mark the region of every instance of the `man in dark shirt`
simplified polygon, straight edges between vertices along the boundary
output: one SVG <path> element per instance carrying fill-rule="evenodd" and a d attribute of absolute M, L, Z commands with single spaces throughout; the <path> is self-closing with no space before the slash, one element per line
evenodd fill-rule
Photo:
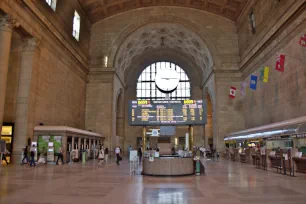
<path fill-rule="evenodd" d="M 62 164 L 64 164 L 63 157 L 63 147 L 60 147 L 58 157 L 56 164 L 57 166 L 58 164 L 59 159 L 61 159 Z"/>
<path fill-rule="evenodd" d="M 24 160 L 26 159 L 28 164 L 29 159 L 28 158 L 28 146 L 25 146 L 24 152 L 24 156 L 21 163 L 24 164 Z"/>

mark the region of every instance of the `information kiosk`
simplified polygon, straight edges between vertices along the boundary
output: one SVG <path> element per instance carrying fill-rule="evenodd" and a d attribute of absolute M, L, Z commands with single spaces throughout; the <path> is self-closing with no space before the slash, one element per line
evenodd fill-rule
<path fill-rule="evenodd" d="M 206 100 L 168 100 L 166 97 L 165 100 L 137 100 L 129 101 L 128 111 L 129 121 L 129 125 L 134 126 L 143 126 L 142 145 L 146 150 L 147 146 L 146 137 L 147 139 L 147 127 L 166 126 L 188 126 L 189 133 L 186 136 L 186 141 L 187 151 L 179 155 L 174 152 L 173 155 L 167 155 L 153 151 L 147 151 L 143 153 L 143 174 L 150 175 L 169 176 L 190 175 L 195 173 L 195 168 L 192 152 L 192 148 L 194 143 L 193 136 L 193 126 L 206 124 Z"/>
<path fill-rule="evenodd" d="M 47 157 L 47 162 L 54 162 L 54 146 L 53 142 L 49 142 L 48 144 Z"/>

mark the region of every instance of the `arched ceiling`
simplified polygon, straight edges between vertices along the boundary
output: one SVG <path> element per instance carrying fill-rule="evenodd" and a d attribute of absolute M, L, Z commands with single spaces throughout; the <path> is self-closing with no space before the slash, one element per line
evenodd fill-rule
<path fill-rule="evenodd" d="M 177 24 L 167 23 L 152 23 L 147 25 L 140 28 L 130 35 L 125 40 L 121 45 L 116 55 L 115 60 L 115 67 L 120 73 L 124 74 L 126 70 L 131 67 L 134 60 L 143 53 L 152 50 L 156 50 L 160 49 L 163 50 L 168 49 L 176 51 L 182 53 L 187 57 L 202 70 L 202 73 L 204 73 L 212 66 L 213 62 L 211 54 L 203 40 L 195 33 L 181 25 Z"/>
<path fill-rule="evenodd" d="M 89 17 L 93 24 L 97 22 L 113 15 L 124 12 L 130 10 L 139 8 L 155 6 L 173 6 L 191 8 L 197 9 L 210 12 L 224 17 L 231 20 L 236 21 L 242 11 L 248 0 L 79 0 L 83 8 L 86 10 Z"/>

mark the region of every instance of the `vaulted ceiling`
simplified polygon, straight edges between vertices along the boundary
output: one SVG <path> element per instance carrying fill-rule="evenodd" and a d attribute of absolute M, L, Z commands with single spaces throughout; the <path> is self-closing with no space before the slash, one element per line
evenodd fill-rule
<path fill-rule="evenodd" d="M 82 6 L 87 12 L 93 24 L 108 17 L 116 14 L 130 10 L 144 7 L 157 6 L 174 6 L 192 8 L 210 12 L 224 17 L 234 21 L 236 21 L 242 11 L 248 0 L 79 0 Z"/>

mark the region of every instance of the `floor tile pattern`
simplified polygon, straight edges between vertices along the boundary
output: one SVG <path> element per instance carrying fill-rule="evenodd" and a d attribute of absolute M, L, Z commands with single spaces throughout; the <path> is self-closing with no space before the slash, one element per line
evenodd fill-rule
<path fill-rule="evenodd" d="M 92 203 L 101 204 L 173 204 L 201 204 L 205 203 L 220 204 L 255 204 L 259 203 L 272 204 L 306 204 L 306 175 L 298 173 L 296 177 L 284 176 L 276 173 L 274 169 L 268 171 L 257 169 L 252 165 L 236 163 L 229 161 L 204 161 L 206 169 L 206 174 L 201 176 L 173 177 L 155 177 L 136 175 L 131 176 L 129 173 L 129 163 L 125 159 L 118 167 L 113 161 L 109 163 L 98 166 L 96 161 L 90 161 L 85 164 L 77 163 L 61 165 L 40 165 L 31 168 L 26 165 L 12 165 L 0 167 L 0 204 L 7 204 L 88 204 Z"/>

